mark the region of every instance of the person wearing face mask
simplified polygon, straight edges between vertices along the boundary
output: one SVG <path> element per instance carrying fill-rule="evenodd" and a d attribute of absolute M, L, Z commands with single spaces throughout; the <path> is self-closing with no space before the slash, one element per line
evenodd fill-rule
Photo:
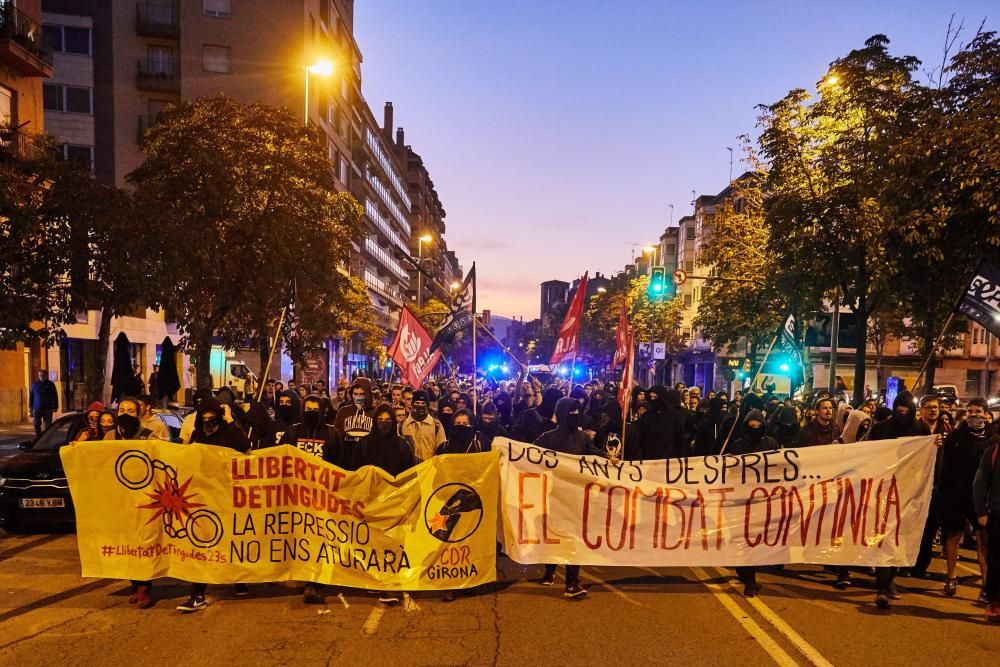
<path fill-rule="evenodd" d="M 987 573 L 986 527 L 979 525 L 978 516 L 973 501 L 973 487 L 976 474 L 985 453 L 999 440 L 987 423 L 986 416 L 989 409 L 986 399 L 978 397 L 968 400 L 965 419 L 944 441 L 939 489 L 941 500 L 941 519 L 945 556 L 947 564 L 947 579 L 943 589 L 945 595 L 952 596 L 956 594 L 958 585 L 956 574 L 959 547 L 967 520 L 975 529 L 978 562 L 981 576 Z"/>
<path fill-rule="evenodd" d="M 846 417 L 846 423 L 840 441 L 845 444 L 849 444 L 859 442 L 865 439 L 871 427 L 871 417 L 865 412 L 861 410 L 851 410 Z"/>
<path fill-rule="evenodd" d="M 267 447 L 279 444 L 283 435 L 295 424 L 301 421 L 301 414 L 296 404 L 297 397 L 295 392 L 285 390 L 279 394 L 275 406 L 275 413 L 273 421 L 269 424 L 267 434 L 263 446 Z"/>
<path fill-rule="evenodd" d="M 708 456 L 716 453 L 716 443 L 720 441 L 720 435 L 722 431 L 722 425 L 726 417 L 728 408 L 728 396 L 725 392 L 721 392 L 708 401 L 708 413 L 696 429 L 694 453 L 695 456 Z"/>
<path fill-rule="evenodd" d="M 185 444 L 189 444 L 195 429 L 195 422 L 197 418 L 198 410 L 203 400 L 208 397 L 213 397 L 211 390 L 203 388 L 198 390 L 194 393 L 193 400 L 193 407 L 196 409 L 184 417 L 180 433 L 181 442 Z M 230 422 L 231 418 L 226 420 Z"/>
<path fill-rule="evenodd" d="M 929 394 L 921 399 L 919 412 L 920 422 L 918 426 L 921 434 L 934 435 L 938 446 L 936 455 L 931 499 L 917 560 L 909 572 L 911 577 L 926 578 L 928 568 L 932 561 L 934 540 L 941 527 L 940 479 L 944 439 L 952 430 L 951 424 L 942 418 L 939 397 Z"/>
<path fill-rule="evenodd" d="M 533 444 L 543 448 L 566 454 L 583 455 L 592 453 L 590 440 L 579 427 L 580 417 L 580 406 L 577 400 L 567 397 L 558 399 L 553 412 L 555 428 L 540 435 Z M 566 564 L 566 585 L 563 597 L 574 599 L 586 596 L 588 592 L 579 582 L 580 566 Z M 556 564 L 547 564 L 540 584 L 548 586 L 554 583 Z"/>
<path fill-rule="evenodd" d="M 454 414 L 458 408 L 453 402 L 442 399 L 439 403 L 438 418 L 442 425 L 447 436 L 450 431 L 451 424 Z"/>
<path fill-rule="evenodd" d="M 283 432 L 278 442 L 279 445 L 292 445 L 300 450 L 320 458 L 328 463 L 342 467 L 347 463 L 342 452 L 340 436 L 336 428 L 325 423 L 325 403 L 321 397 L 315 394 L 308 394 L 303 402 L 302 419 Z M 303 589 L 303 601 L 307 604 L 318 604 L 324 601 L 320 585 L 312 582 L 306 582 Z"/>
<path fill-rule="evenodd" d="M 195 427 L 191 437 L 191 444 L 209 445 L 229 448 L 245 454 L 250 448 L 249 440 L 237 423 L 225 421 L 223 405 L 213 395 L 202 397 L 196 412 Z M 193 583 L 190 597 L 187 601 L 177 606 L 177 610 L 186 613 L 198 611 L 206 607 L 207 603 L 205 596 L 207 584 L 201 583 Z M 250 594 L 246 584 L 235 584 L 235 591 L 238 598 Z"/>
<path fill-rule="evenodd" d="M 867 440 L 874 441 L 919 435 L 916 419 L 916 404 L 912 393 L 905 391 L 899 394 L 894 401 L 891 416 L 883 421 L 878 422 L 872 425 Z M 877 567 L 876 572 L 876 582 L 877 592 L 875 600 L 876 606 L 880 609 L 886 610 L 890 609 L 892 600 L 899 600 L 901 596 L 894 582 L 897 572 L 897 567 Z"/>
<path fill-rule="evenodd" d="M 759 409 L 750 409 L 743 420 L 741 435 L 727 447 L 727 454 L 743 455 L 771 451 L 779 449 L 778 441 L 770 436 L 766 435 L 765 420 L 764 414 Z M 762 588 L 756 579 L 756 567 L 752 566 L 735 567 L 739 579 L 744 585 L 743 595 L 748 598 L 756 597 Z"/>
<path fill-rule="evenodd" d="M 478 417 L 478 428 L 479 436 L 482 442 L 484 450 L 491 450 L 493 441 L 497 437 L 509 437 L 508 433 L 501 422 L 501 418 L 498 407 L 492 402 L 487 402 L 483 406 Z"/>
<path fill-rule="evenodd" d="M 101 402 L 95 401 L 87 409 L 84 414 L 84 427 L 78 432 L 74 442 L 80 442 L 88 440 L 94 440 L 103 439 L 100 424 L 101 415 L 105 409 Z"/>
<path fill-rule="evenodd" d="M 470 411 L 463 409 L 455 412 L 447 441 L 438 447 L 436 454 L 476 453 L 489 450 L 483 444 L 473 425 L 473 418 Z"/>
<path fill-rule="evenodd" d="M 779 447 L 794 447 L 800 428 L 797 411 L 794 407 L 782 406 L 776 409 L 769 425 L 768 434 L 778 442 Z"/>
<path fill-rule="evenodd" d="M 343 445 L 346 449 L 350 449 L 372 430 L 374 423 L 372 417 L 375 405 L 372 392 L 371 382 L 368 378 L 359 377 L 351 385 L 348 394 L 349 403 L 345 404 L 337 411 L 334 421 L 334 425 L 340 434 Z"/>
<path fill-rule="evenodd" d="M 403 422 L 400 431 L 402 436 L 410 441 L 418 460 L 425 460 L 433 456 L 439 446 L 447 440 L 447 435 L 441 422 L 429 413 L 429 397 L 426 391 L 418 390 L 413 393 L 411 412 Z"/>
<path fill-rule="evenodd" d="M 140 405 L 137 399 L 125 397 L 119 401 L 116 428 L 102 436 L 106 440 L 138 440 L 157 439 L 150 429 L 142 427 L 139 416 L 140 412 Z"/>
<path fill-rule="evenodd" d="M 529 443 L 534 442 L 541 434 L 554 428 L 553 417 L 556 404 L 563 397 L 561 391 L 554 387 L 549 387 L 542 392 L 541 399 L 537 406 L 525 410 L 514 427 L 513 436 L 516 441 Z"/>
<path fill-rule="evenodd" d="M 113 412 L 106 410 L 100 414 L 99 421 L 100 439 L 104 439 L 104 436 L 115 431 L 117 427 L 117 420 Z"/>

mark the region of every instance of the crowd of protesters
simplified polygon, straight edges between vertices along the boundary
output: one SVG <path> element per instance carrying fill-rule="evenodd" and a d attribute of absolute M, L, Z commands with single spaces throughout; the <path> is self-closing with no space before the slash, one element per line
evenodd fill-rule
<path fill-rule="evenodd" d="M 975 549 L 983 585 L 978 599 L 987 605 L 987 619 L 1000 623 L 1000 429 L 993 428 L 993 414 L 986 399 L 972 398 L 960 406 L 932 394 L 917 401 L 910 392 L 901 392 L 889 406 L 880 406 L 873 398 L 855 406 L 822 392 L 809 404 L 751 392 L 702 391 L 682 384 L 632 388 L 623 415 L 614 383 L 589 382 L 575 385 L 565 381 L 480 382 L 477 386 L 452 380 L 425 383 L 420 389 L 360 377 L 329 392 L 324 383 L 308 386 L 267 381 L 260 401 L 240 405 L 230 389 L 195 392 L 194 410 L 185 420 L 179 438 L 185 443 L 218 444 L 241 452 L 289 444 L 349 471 L 371 464 L 395 476 L 436 455 L 489 451 L 496 437 L 508 437 L 566 454 L 612 456 L 631 461 L 770 451 L 781 448 L 841 444 L 933 434 L 937 448 L 931 504 L 916 564 L 907 569 L 827 567 L 833 587 L 849 589 L 856 574 L 873 575 L 877 591 L 875 604 L 884 610 L 901 597 L 896 577 L 939 578 L 928 571 L 936 541 L 940 542 L 946 566 L 941 592 L 952 597 L 958 591 L 957 564 L 961 544 Z M 151 398 L 121 399 L 115 414 L 94 403 L 86 412 L 86 425 L 77 439 L 167 439 L 160 422 L 153 417 Z M 565 597 L 578 598 L 588 595 L 579 578 L 580 566 L 567 565 Z M 748 598 L 760 593 L 756 567 L 741 567 L 736 570 Z M 134 582 L 131 600 L 143 609 L 152 605 L 149 582 Z M 177 609 L 195 612 L 206 605 L 204 584 L 195 584 L 190 599 Z M 302 596 L 307 603 L 323 600 L 318 585 L 306 584 Z M 540 584 L 553 585 L 557 567 L 547 565 Z M 398 593 L 384 592 L 379 599 L 386 604 L 399 603 Z M 249 594 L 246 585 L 236 585 L 236 595 Z"/>

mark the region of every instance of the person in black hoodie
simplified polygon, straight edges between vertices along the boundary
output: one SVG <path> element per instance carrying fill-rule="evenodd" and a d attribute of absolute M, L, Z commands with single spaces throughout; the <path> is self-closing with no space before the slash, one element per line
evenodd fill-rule
<path fill-rule="evenodd" d="M 473 426 L 473 418 L 471 412 L 465 409 L 460 409 L 454 413 L 447 441 L 439 446 L 436 454 L 476 453 L 488 451 L 489 447 L 484 445 L 479 435 Z"/>
<path fill-rule="evenodd" d="M 439 403 L 438 413 L 437 417 L 444 429 L 446 436 L 449 434 L 453 418 L 457 408 L 455 403 L 449 400 L 442 399 Z"/>
<path fill-rule="evenodd" d="M 751 409 L 744 418 L 741 435 L 728 448 L 727 453 L 735 455 L 744 455 L 775 450 L 779 448 L 777 440 L 765 434 L 765 423 L 766 419 L 763 413 L 757 409 Z M 761 588 L 756 579 L 756 566 L 745 566 L 735 568 L 740 581 L 744 584 L 744 596 L 749 598 L 757 596 Z"/>
<path fill-rule="evenodd" d="M 905 437 L 919 435 L 916 419 L 916 405 L 913 395 L 907 391 L 899 393 L 893 403 L 892 414 L 888 419 L 874 424 L 869 431 L 868 440 L 872 441 Z M 877 567 L 876 572 L 876 580 L 877 592 L 875 600 L 877 608 L 888 610 L 891 605 L 891 600 L 897 600 L 901 598 L 894 582 L 897 572 L 897 567 Z"/>
<path fill-rule="evenodd" d="M 343 467 L 344 463 L 340 436 L 335 427 L 326 423 L 326 403 L 320 395 L 310 394 L 303 401 L 302 419 L 285 430 L 278 440 L 279 445 L 291 445 L 305 452 L 321 458 L 328 463 Z M 308 581 L 303 588 L 303 601 L 308 604 L 323 603 L 321 585 Z M 284 391 L 278 401 L 283 401 L 287 398 Z"/>
<path fill-rule="evenodd" d="M 274 408 L 274 418 L 268 428 L 267 435 L 262 446 L 267 447 L 279 444 L 284 433 L 301 420 L 301 414 L 298 408 L 298 397 L 294 391 L 286 390 L 278 394 Z"/>
<path fill-rule="evenodd" d="M 200 444 L 226 447 L 245 454 L 250 448 L 249 440 L 240 427 L 234 422 L 224 421 L 224 410 L 219 400 L 211 396 L 206 396 L 200 401 L 196 414 L 194 431 L 191 438 L 191 444 Z M 193 582 L 191 596 L 187 601 L 176 608 L 180 611 L 187 613 L 201 610 L 207 606 L 205 595 L 207 584 Z M 236 596 L 244 596 L 250 593 L 246 584 L 235 584 Z"/>
<path fill-rule="evenodd" d="M 492 402 L 487 401 L 483 406 L 478 417 L 478 431 L 481 442 L 485 451 L 492 449 L 492 443 L 496 437 L 509 437 L 509 434 L 502 424 L 502 417 L 498 407 Z"/>
<path fill-rule="evenodd" d="M 660 460 L 683 456 L 685 417 L 680 408 L 680 393 L 676 390 L 668 390 L 662 386 L 654 386 L 647 391 L 648 410 L 637 421 L 638 438 L 643 460 Z"/>
<path fill-rule="evenodd" d="M 728 396 L 725 392 L 721 392 L 708 401 L 708 413 L 696 429 L 694 453 L 697 456 L 709 456 L 717 453 L 716 444 L 721 441 L 719 437 L 728 409 Z"/>
<path fill-rule="evenodd" d="M 580 412 L 580 403 L 575 399 L 566 397 L 558 400 L 553 411 L 556 419 L 555 428 L 540 435 L 533 443 L 537 446 L 563 453 L 575 455 L 583 455 L 591 453 L 590 440 L 579 428 Z M 587 590 L 579 584 L 580 565 L 566 565 L 566 586 L 563 597 L 573 599 L 587 596 Z M 545 566 L 545 572 L 541 581 L 542 585 L 553 585 L 557 565 L 549 564 Z"/>
<path fill-rule="evenodd" d="M 969 400 L 966 412 L 966 419 L 944 439 L 939 485 L 942 529 L 947 569 L 947 578 L 943 590 L 945 595 L 954 596 L 957 591 L 956 569 L 959 549 L 967 521 L 975 530 L 977 553 L 981 575 L 987 572 L 986 527 L 979 525 L 977 513 L 973 501 L 973 486 L 976 474 L 985 452 L 998 440 L 985 417 L 990 407 L 985 399 L 978 397 Z"/>
<path fill-rule="evenodd" d="M 527 410 L 523 413 L 514 428 L 513 435 L 514 439 L 521 442 L 532 443 L 543 433 L 556 427 L 551 418 L 554 414 L 556 403 L 563 398 L 561 391 L 553 386 L 543 391 L 541 403 L 537 406 Z"/>
<path fill-rule="evenodd" d="M 722 452 L 725 447 L 728 454 L 728 445 L 741 437 L 741 430 L 746 416 L 750 411 L 755 409 L 763 412 L 764 403 L 761 397 L 752 392 L 747 392 L 738 403 L 730 405 L 729 413 L 723 421 L 721 426 L 718 430 L 718 436 L 715 452 Z"/>
<path fill-rule="evenodd" d="M 772 417 L 768 429 L 769 435 L 777 441 L 778 445 L 783 448 L 795 446 L 797 436 L 800 428 L 794 407 L 782 406 L 777 408 Z"/>
<path fill-rule="evenodd" d="M 371 432 L 373 425 L 372 417 L 374 406 L 371 383 L 368 378 L 358 377 L 352 384 L 348 392 L 348 403 L 340 407 L 334 418 L 334 425 L 340 434 L 343 445 L 348 450 Z"/>

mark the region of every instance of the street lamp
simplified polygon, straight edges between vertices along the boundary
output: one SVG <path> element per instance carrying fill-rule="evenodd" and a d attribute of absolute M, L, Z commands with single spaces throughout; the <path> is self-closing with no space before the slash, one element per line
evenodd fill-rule
<path fill-rule="evenodd" d="M 461 286 L 461 285 L 458 281 L 454 281 L 450 284 L 450 288 L 451 292 L 454 292 L 458 290 Z"/>
<path fill-rule="evenodd" d="M 647 254 L 651 256 L 647 265 L 647 275 L 650 271 L 655 257 L 656 248 L 651 245 L 647 245 L 642 248 L 643 256 Z"/>
<path fill-rule="evenodd" d="M 602 294 L 607 292 L 607 289 L 604 287 L 602 286 L 597 288 L 597 292 Z"/>
<path fill-rule="evenodd" d="M 418 256 L 417 267 L 418 271 L 417 300 L 418 309 L 422 309 L 423 305 L 423 285 L 422 248 L 424 243 L 429 243 L 434 239 L 430 234 L 425 234 L 418 237 Z"/>
<path fill-rule="evenodd" d="M 333 72 L 335 67 L 333 62 L 326 60 L 319 60 L 313 64 L 305 67 L 305 92 L 304 121 L 307 126 L 309 122 L 309 82 L 310 74 L 314 74 L 325 78 L 330 76 Z"/>

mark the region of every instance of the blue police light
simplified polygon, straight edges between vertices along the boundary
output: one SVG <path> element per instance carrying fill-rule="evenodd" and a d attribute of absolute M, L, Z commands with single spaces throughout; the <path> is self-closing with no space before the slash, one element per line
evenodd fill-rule
<path fill-rule="evenodd" d="M 488 366 L 488 372 L 492 372 L 496 371 L 499 367 L 499 366 L 495 364 L 492 364 Z"/>
<path fill-rule="evenodd" d="M 501 369 L 504 374 L 505 372 L 505 374 L 509 372 L 509 369 L 508 365 L 505 364 L 501 366 Z"/>
<path fill-rule="evenodd" d="M 560 367 L 559 370 L 559 374 L 563 376 L 566 376 L 568 372 L 568 370 L 564 367 Z"/>
<path fill-rule="evenodd" d="M 582 375 L 582 371 L 583 372 L 581 368 L 575 368 L 574 371 L 574 375 L 577 376 Z"/>

